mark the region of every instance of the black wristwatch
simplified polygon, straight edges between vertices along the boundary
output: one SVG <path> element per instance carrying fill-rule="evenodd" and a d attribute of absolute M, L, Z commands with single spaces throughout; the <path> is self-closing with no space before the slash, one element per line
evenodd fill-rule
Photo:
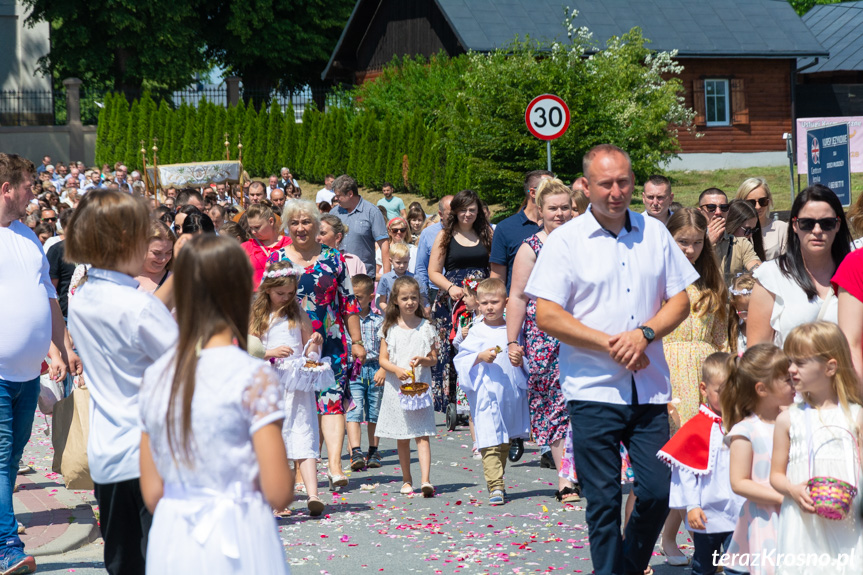
<path fill-rule="evenodd" d="M 645 325 L 641 325 L 636 329 L 640 329 L 648 343 L 648 344 L 652 342 L 655 338 L 655 333 L 653 329 Z"/>

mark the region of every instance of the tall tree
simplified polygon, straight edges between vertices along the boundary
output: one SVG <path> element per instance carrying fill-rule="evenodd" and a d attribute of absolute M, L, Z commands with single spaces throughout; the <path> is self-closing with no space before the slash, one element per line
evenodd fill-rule
<path fill-rule="evenodd" d="M 201 3 L 200 12 L 203 19 L 203 33 L 206 44 L 206 54 L 234 73 L 242 77 L 247 96 L 251 96 L 258 106 L 269 99 L 270 90 L 296 91 L 306 85 L 321 85 L 320 77 L 355 4 L 354 0 L 217 0 Z"/>
<path fill-rule="evenodd" d="M 794 8 L 798 15 L 802 16 L 805 14 L 816 5 L 839 3 L 843 0 L 788 0 L 789 4 Z"/>
<path fill-rule="evenodd" d="M 51 25 L 50 53 L 41 60 L 42 69 L 53 74 L 53 78 L 79 77 L 89 86 L 100 85 L 124 92 L 130 101 L 146 86 L 154 90 L 173 90 L 187 86 L 196 72 L 205 71 L 204 40 L 200 32 L 200 8 L 205 0 L 149 0 L 145 3 L 109 0 L 22 0 L 32 11 L 26 22 L 30 24 L 45 21 Z"/>

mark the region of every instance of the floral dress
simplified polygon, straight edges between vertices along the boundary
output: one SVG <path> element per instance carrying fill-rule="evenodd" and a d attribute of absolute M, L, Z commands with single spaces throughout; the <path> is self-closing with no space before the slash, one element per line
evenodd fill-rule
<path fill-rule="evenodd" d="M 713 313 L 696 313 L 694 308 L 685 320 L 671 333 L 663 338 L 662 343 L 666 360 L 669 367 L 673 401 L 679 399 L 676 408 L 680 416 L 680 425 L 684 424 L 698 412 L 701 401 L 699 389 L 703 361 L 711 354 L 725 349 L 727 345 L 727 326 Z M 693 284 L 686 289 L 691 305 L 697 300 L 700 292 Z"/>
<path fill-rule="evenodd" d="M 453 326 L 453 312 L 456 303 L 447 295 L 445 291 L 441 290 L 432 310 L 432 321 L 436 328 L 440 345 L 438 362 L 432 369 L 432 391 L 435 411 L 444 411 L 448 403 L 455 398 L 457 377 L 452 363 L 454 355 L 450 336 Z M 457 286 L 461 286 L 465 278 L 470 274 L 488 277 L 490 270 L 479 268 L 465 268 L 461 269 L 446 269 L 445 278 Z"/>
<path fill-rule="evenodd" d="M 343 315 L 359 313 L 360 309 L 354 295 L 343 255 L 337 250 L 322 245 L 320 254 L 313 264 L 305 268 L 298 282 L 297 296 L 301 299 L 303 308 L 308 313 L 314 330 L 323 336 L 322 356 L 331 358 L 336 385 L 317 393 L 317 410 L 320 415 L 344 414 L 354 408 L 346 373 L 347 342 Z M 270 255 L 269 262 L 284 261 L 290 262 L 284 247 Z"/>
<path fill-rule="evenodd" d="M 558 359 L 560 342 L 539 328 L 536 322 L 536 302 L 532 299 L 528 301 L 523 330 L 525 345 L 525 355 L 529 371 L 528 390 L 531 430 L 534 440 L 540 445 L 550 445 L 557 441 L 565 438 L 570 424 L 566 402 L 561 389 Z M 532 235 L 524 241 L 534 252 L 538 256 L 543 244 L 537 235 Z"/>

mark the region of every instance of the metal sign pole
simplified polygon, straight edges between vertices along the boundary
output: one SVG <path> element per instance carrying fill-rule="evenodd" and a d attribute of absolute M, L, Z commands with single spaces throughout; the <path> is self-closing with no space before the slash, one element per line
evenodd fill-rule
<path fill-rule="evenodd" d="M 552 171 L 551 156 L 551 141 L 547 139 L 547 169 L 550 173 Z"/>

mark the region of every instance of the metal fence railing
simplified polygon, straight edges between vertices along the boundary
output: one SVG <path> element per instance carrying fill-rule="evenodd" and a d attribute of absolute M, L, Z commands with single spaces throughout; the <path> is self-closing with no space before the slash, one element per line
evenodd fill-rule
<path fill-rule="evenodd" d="M 67 121 L 66 89 L 54 90 L 0 90 L 0 126 L 66 125 Z M 347 99 L 344 91 L 323 87 L 309 87 L 290 93 L 247 89 L 240 84 L 239 96 L 247 105 L 251 103 L 259 107 L 265 103 L 268 107 L 274 99 L 282 108 L 283 113 L 288 110 L 289 105 L 293 108 L 296 122 L 301 122 L 304 111 L 311 105 L 323 110 L 335 105 L 346 105 Z M 197 106 L 203 100 L 219 106 L 227 106 L 229 102 L 227 86 L 223 83 L 219 85 L 198 84 L 179 90 L 150 94 L 157 101 L 164 99 L 173 107 L 183 105 Z M 92 89 L 81 85 L 80 92 L 81 120 L 84 125 L 95 125 L 108 92 L 101 89 Z M 131 102 L 141 97 L 143 92 L 133 91 L 125 94 Z"/>
<path fill-rule="evenodd" d="M 0 90 L 0 126 L 24 126 L 55 125 L 55 112 L 54 101 L 59 95 L 50 90 Z M 65 94 L 60 91 L 59 96 L 65 100 Z"/>

